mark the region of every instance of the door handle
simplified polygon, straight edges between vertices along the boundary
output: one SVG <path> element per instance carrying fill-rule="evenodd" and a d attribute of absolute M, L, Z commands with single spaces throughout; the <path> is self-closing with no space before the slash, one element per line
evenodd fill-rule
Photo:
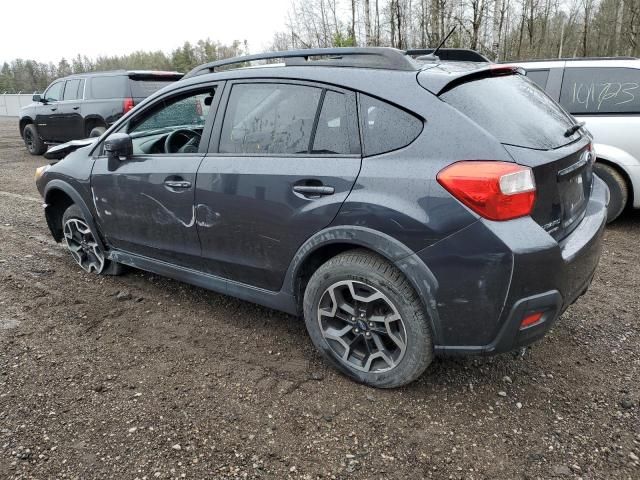
<path fill-rule="evenodd" d="M 81 107 L 77 106 L 76 107 L 72 107 L 73 110 L 77 110 Z"/>
<path fill-rule="evenodd" d="M 327 186 L 319 185 L 321 186 L 311 185 L 296 185 L 293 187 L 293 191 L 304 195 L 315 196 L 329 195 L 334 194 L 335 190 L 333 186 Z"/>
<path fill-rule="evenodd" d="M 51 111 L 56 111 L 57 109 L 57 107 L 53 108 L 51 108 Z"/>
<path fill-rule="evenodd" d="M 182 180 L 166 180 L 164 183 L 167 187 L 175 189 L 187 189 L 191 187 L 191 182 Z"/>

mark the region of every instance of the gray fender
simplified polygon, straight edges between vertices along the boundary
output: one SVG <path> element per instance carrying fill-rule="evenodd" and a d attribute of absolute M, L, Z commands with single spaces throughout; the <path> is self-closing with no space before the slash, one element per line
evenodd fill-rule
<path fill-rule="evenodd" d="M 437 280 L 426 264 L 405 245 L 388 235 L 379 231 L 364 227 L 352 226 L 337 226 L 322 230 L 307 240 L 297 251 L 286 273 L 282 292 L 295 297 L 296 291 L 296 281 L 301 267 L 310 256 L 321 247 L 337 243 L 347 243 L 374 251 L 394 264 L 406 277 L 418 294 L 422 301 L 431 323 L 434 344 L 439 344 L 440 334 L 440 324 L 435 297 L 438 286 Z"/>
<path fill-rule="evenodd" d="M 71 199 L 81 210 L 87 224 L 100 247 L 105 251 L 108 250 L 103 242 L 93 218 L 93 215 L 80 194 L 68 183 L 59 179 L 53 179 L 47 183 L 43 195 L 46 205 L 49 205 L 50 193 L 54 190 L 59 190 L 68 195 Z"/>

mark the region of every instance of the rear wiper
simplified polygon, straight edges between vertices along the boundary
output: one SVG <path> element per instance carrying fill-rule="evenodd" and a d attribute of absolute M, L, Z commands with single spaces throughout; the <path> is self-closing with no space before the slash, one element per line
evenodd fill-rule
<path fill-rule="evenodd" d="M 585 123 L 586 122 L 578 122 L 567 129 L 564 134 L 565 137 L 569 137 L 571 136 L 583 127 L 584 127 Z"/>

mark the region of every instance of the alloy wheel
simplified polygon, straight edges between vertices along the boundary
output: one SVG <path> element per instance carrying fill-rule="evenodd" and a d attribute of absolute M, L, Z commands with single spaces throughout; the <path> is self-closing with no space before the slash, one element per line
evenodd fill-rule
<path fill-rule="evenodd" d="M 73 257 L 83 270 L 90 272 L 101 273 L 105 264 L 105 256 L 92 234 L 90 229 L 84 221 L 77 218 L 70 218 L 64 225 L 63 231 L 66 244 L 68 249 Z"/>
<path fill-rule="evenodd" d="M 394 369 L 405 355 L 407 338 L 405 326 L 401 316 L 392 301 L 378 289 L 360 281 L 346 280 L 337 282 L 328 287 L 322 295 L 317 310 L 319 326 L 325 340 L 333 352 L 340 360 L 351 368 L 368 373 L 379 373 Z"/>

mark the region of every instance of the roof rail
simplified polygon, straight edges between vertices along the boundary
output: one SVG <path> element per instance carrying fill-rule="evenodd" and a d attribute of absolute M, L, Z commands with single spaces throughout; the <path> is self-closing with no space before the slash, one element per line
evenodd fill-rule
<path fill-rule="evenodd" d="M 583 61 L 606 60 L 638 60 L 638 57 L 628 56 L 618 56 L 614 57 L 567 57 L 555 58 L 541 59 L 519 60 L 503 61 L 499 63 L 528 63 L 541 62 L 564 61 Z"/>
<path fill-rule="evenodd" d="M 457 61 L 480 62 L 491 62 L 490 59 L 476 51 L 471 49 L 459 48 L 441 48 L 436 55 L 441 61 Z M 410 49 L 406 51 L 406 54 L 410 56 L 420 56 L 433 54 L 435 50 L 434 48 L 428 48 L 426 49 Z"/>
<path fill-rule="evenodd" d="M 305 49 L 271 52 L 236 57 L 207 63 L 197 67 L 186 74 L 183 78 L 187 78 L 202 74 L 214 72 L 221 67 L 261 60 L 285 59 L 285 66 L 300 66 L 315 65 L 347 67 L 373 68 L 408 71 L 416 71 L 417 67 L 404 51 L 386 47 L 341 47 L 339 48 L 327 48 Z M 309 60 L 313 57 L 329 57 L 325 59 Z"/>

